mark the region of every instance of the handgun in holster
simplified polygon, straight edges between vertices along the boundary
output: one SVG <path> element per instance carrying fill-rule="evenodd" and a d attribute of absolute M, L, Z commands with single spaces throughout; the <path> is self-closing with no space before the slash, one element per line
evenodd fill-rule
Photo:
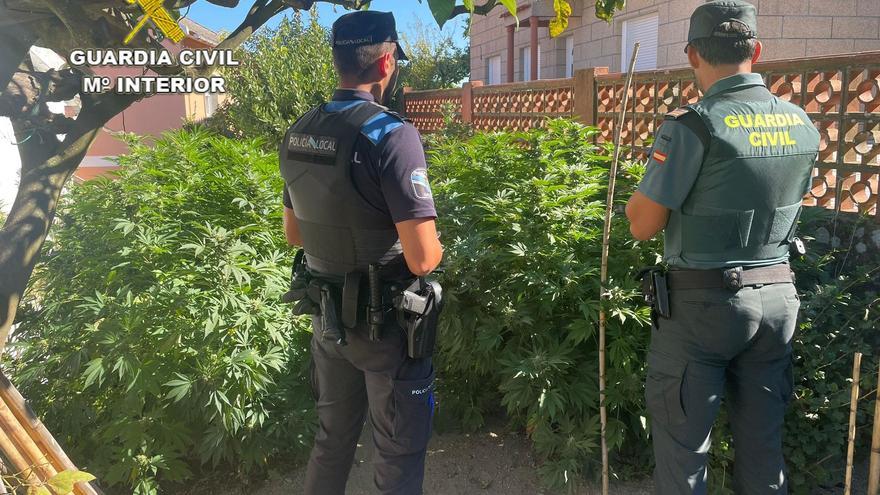
<path fill-rule="evenodd" d="M 667 319 L 671 317 L 671 313 L 669 301 L 669 296 L 666 273 L 663 267 L 655 266 L 641 269 L 636 278 L 642 282 L 642 291 L 645 302 L 652 308 L 652 316 L 659 316 Z"/>
<path fill-rule="evenodd" d="M 394 306 L 397 310 L 399 324 L 404 328 L 407 338 L 407 353 L 410 358 L 417 359 L 429 357 L 433 354 L 436 343 L 439 314 L 442 310 L 442 288 L 438 282 L 419 277 L 394 297 Z"/>

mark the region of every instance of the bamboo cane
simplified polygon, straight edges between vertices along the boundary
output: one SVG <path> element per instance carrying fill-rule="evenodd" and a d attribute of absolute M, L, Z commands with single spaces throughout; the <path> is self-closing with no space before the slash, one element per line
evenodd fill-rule
<path fill-rule="evenodd" d="M 859 384 L 862 353 L 856 352 L 854 356 L 853 372 L 852 377 L 852 387 L 848 436 L 848 443 L 846 467 L 845 480 L 845 488 L 844 495 L 851 495 L 852 475 L 855 441 L 856 425 L 857 407 L 859 395 Z"/>
<path fill-rule="evenodd" d="M 617 172 L 620 155 L 620 146 L 621 134 L 625 120 L 630 87 L 640 44 L 635 42 L 623 91 L 622 103 L 617 125 L 615 131 L 613 156 L 609 172 L 609 180 L 604 221 L 601 256 L 599 330 L 599 382 L 602 464 L 602 495 L 609 495 L 609 470 L 608 451 L 606 435 L 607 419 L 605 384 L 606 313 L 605 308 L 608 260 L 610 241 L 611 221 Z"/>
<path fill-rule="evenodd" d="M 23 458 L 25 459 L 43 481 L 47 481 L 57 473 L 56 469 L 52 466 L 50 461 L 31 437 L 9 408 L 4 401 L 0 401 L 0 426 L 16 445 Z"/>
<path fill-rule="evenodd" d="M 70 470 L 77 471 L 76 467 L 27 403 L 23 397 L 4 374 L 0 371 L 0 400 L 12 413 L 17 421 L 24 429 L 51 465 L 58 471 Z M 74 487 L 74 495 L 102 495 L 101 491 L 92 483 L 78 482 Z M 4 446 L 0 446 L 0 450 L 9 455 L 13 455 Z"/>
<path fill-rule="evenodd" d="M 873 422 L 872 442 L 870 460 L 868 488 L 868 495 L 880 495 L 880 367 L 878 367 L 878 384 L 875 390 L 875 404 Z"/>
<path fill-rule="evenodd" d="M 29 483 L 36 484 L 41 483 L 29 462 L 22 456 L 14 443 L 6 433 L 4 429 L 0 427 L 0 449 L 13 466 L 16 471 Z"/>

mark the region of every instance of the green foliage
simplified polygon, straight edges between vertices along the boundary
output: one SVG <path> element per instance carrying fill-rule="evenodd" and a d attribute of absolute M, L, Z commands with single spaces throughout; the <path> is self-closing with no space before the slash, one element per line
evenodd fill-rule
<path fill-rule="evenodd" d="M 479 13 L 486 14 L 494 6 L 501 5 L 515 18 L 518 24 L 519 20 L 517 14 L 518 8 L 516 0 L 491 0 L 477 6 L 473 0 L 462 0 L 462 4 L 467 12 L 472 14 Z M 569 0 L 540 0 L 552 3 L 556 16 L 551 22 L 551 36 L 558 36 L 568 26 L 568 19 L 572 13 Z M 438 25 L 442 28 L 445 23 L 452 18 L 457 0 L 419 0 L 420 3 L 427 2 L 434 18 Z M 625 9 L 625 0 L 595 0 L 595 8 L 597 18 L 610 21 L 616 11 Z M 482 9 L 477 13 L 477 7 Z"/>
<path fill-rule="evenodd" d="M 567 0 L 553 0 L 555 16 L 550 22 L 549 27 L 549 32 L 551 37 L 557 37 L 568 27 L 568 19 L 572 13 L 572 9 Z"/>
<path fill-rule="evenodd" d="M 276 29 L 263 29 L 251 37 L 237 52 L 237 59 L 241 62 L 239 66 L 224 69 L 230 98 L 214 120 L 225 129 L 231 129 L 235 135 L 249 139 L 262 138 L 270 146 L 275 147 L 293 121 L 312 107 L 329 99 L 336 85 L 328 30 L 319 24 L 316 12 L 312 11 L 306 20 L 300 12 L 284 17 Z"/>
<path fill-rule="evenodd" d="M 616 11 L 625 9 L 626 4 L 626 0 L 596 0 L 595 5 L 596 17 L 610 23 Z"/>
<path fill-rule="evenodd" d="M 290 308 L 277 302 L 287 285 L 291 260 L 281 230 L 276 157 L 255 141 L 236 141 L 199 131 L 167 133 L 151 147 L 132 141 L 131 154 L 120 158 L 121 168 L 118 180 L 97 179 L 74 187 L 59 206 L 59 218 L 37 272 L 4 366 L 73 458 L 82 462 L 105 483 L 139 495 L 158 493 L 160 483 L 186 481 L 205 463 L 240 475 L 264 465 L 272 454 L 297 452 L 310 444 L 312 401 L 301 372 L 306 360 L 308 333 L 304 321 L 291 318 Z"/>
<path fill-rule="evenodd" d="M 441 413 L 453 416 L 465 428 L 477 428 L 500 403 L 518 426 L 525 427 L 544 463 L 541 469 L 550 485 L 557 488 L 576 480 L 599 454 L 597 331 L 600 295 L 600 258 L 609 158 L 590 142 L 597 130 L 566 121 L 550 121 L 546 130 L 515 133 L 476 134 L 468 140 L 438 139 L 430 152 L 437 203 L 448 264 L 444 276 L 447 304 L 442 321 L 439 363 L 442 371 Z M 615 449 L 626 448 L 631 461 L 644 460 L 647 449 L 646 432 L 641 426 L 644 355 L 649 337 L 647 309 L 642 306 L 633 277 L 634 268 L 654 262 L 658 243 L 635 243 L 629 240 L 627 221 L 619 217 L 614 220 L 607 299 L 609 444 Z M 636 178 L 626 169 L 620 179 L 620 192 L 633 188 Z M 618 204 L 628 196 L 622 192 Z"/>
<path fill-rule="evenodd" d="M 89 482 L 95 479 L 92 474 L 77 470 L 64 470 L 57 473 L 44 482 L 38 480 L 33 477 L 36 472 L 49 464 L 44 464 L 31 466 L 22 472 L 14 473 L 5 473 L 0 477 L 5 487 L 11 488 L 14 493 L 25 493 L 29 495 L 68 495 L 73 493 L 74 485 L 80 482 Z"/>
<path fill-rule="evenodd" d="M 402 42 L 404 49 L 410 60 L 402 65 L 400 79 L 400 87 L 407 86 L 419 90 L 449 88 L 458 86 L 462 81 L 467 79 L 470 71 L 470 62 L 469 49 L 457 47 L 455 43 L 455 37 L 461 35 L 453 30 L 445 30 L 441 32 L 424 25 L 417 20 L 410 24 L 410 28 L 403 36 Z"/>

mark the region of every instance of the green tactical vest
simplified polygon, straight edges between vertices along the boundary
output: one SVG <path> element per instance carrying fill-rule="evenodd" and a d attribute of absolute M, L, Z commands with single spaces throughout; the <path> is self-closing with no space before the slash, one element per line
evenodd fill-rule
<path fill-rule="evenodd" d="M 803 197 L 808 189 L 818 150 L 819 134 L 804 111 L 796 105 L 780 100 L 765 89 L 759 75 L 747 74 L 723 79 L 710 88 L 703 100 L 686 108 L 698 114 L 707 128 L 709 137 L 700 172 L 691 191 L 680 209 L 671 212 L 665 232 L 665 258 L 670 265 L 682 268 L 708 269 L 735 266 L 754 266 L 778 263 L 788 259 L 789 243 L 794 235 Z"/>

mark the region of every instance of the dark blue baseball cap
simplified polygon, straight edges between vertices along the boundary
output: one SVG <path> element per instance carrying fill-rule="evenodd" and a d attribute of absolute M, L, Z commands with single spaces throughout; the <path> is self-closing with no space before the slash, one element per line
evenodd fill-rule
<path fill-rule="evenodd" d="M 367 11 L 355 11 L 342 16 L 333 23 L 332 30 L 332 42 L 333 48 L 353 47 L 388 42 L 394 42 L 397 46 L 397 59 L 402 60 L 409 60 L 400 45 L 394 17 L 391 12 Z"/>

